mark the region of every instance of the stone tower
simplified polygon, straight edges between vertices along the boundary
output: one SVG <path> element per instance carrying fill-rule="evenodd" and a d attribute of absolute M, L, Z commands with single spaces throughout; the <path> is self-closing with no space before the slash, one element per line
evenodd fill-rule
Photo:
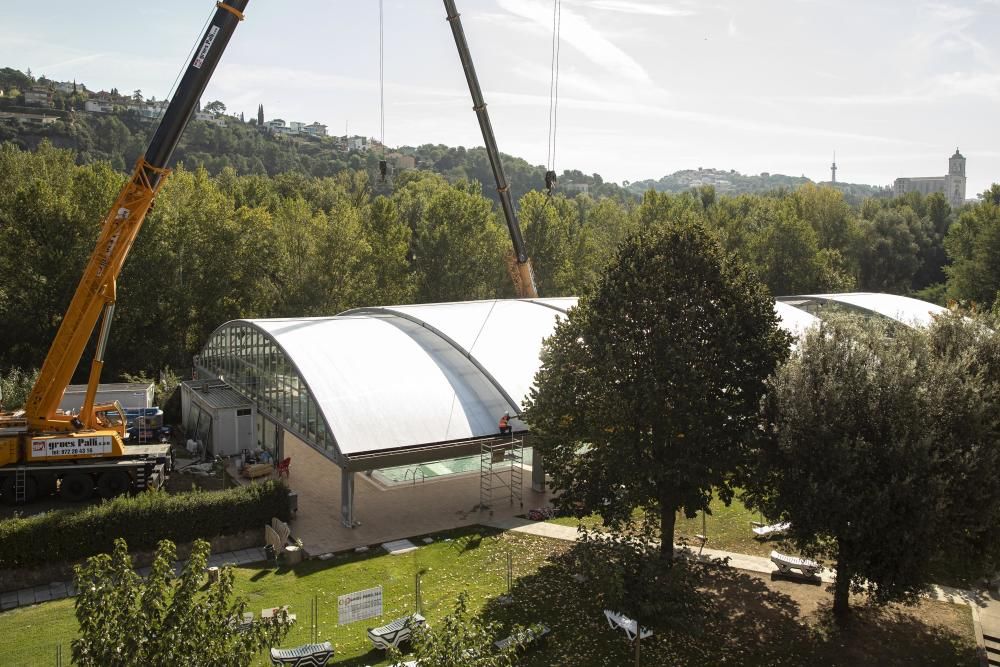
<path fill-rule="evenodd" d="M 957 208 L 963 205 L 966 197 L 966 159 L 956 147 L 956 152 L 949 160 L 949 170 L 946 179 L 945 195 L 952 207 Z"/>
<path fill-rule="evenodd" d="M 836 159 L 836 155 L 834 151 L 833 157 L 833 161 L 831 167 L 831 183 L 836 184 L 836 174 L 837 170 Z"/>

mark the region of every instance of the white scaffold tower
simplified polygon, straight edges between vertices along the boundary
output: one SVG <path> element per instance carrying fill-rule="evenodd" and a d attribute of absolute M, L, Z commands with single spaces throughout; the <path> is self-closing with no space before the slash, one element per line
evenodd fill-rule
<path fill-rule="evenodd" d="M 484 440 L 481 445 L 480 510 L 492 508 L 493 501 L 507 497 L 511 506 L 516 502 L 523 508 L 523 463 L 524 459 L 523 440 L 519 438 L 512 438 L 508 440 Z"/>

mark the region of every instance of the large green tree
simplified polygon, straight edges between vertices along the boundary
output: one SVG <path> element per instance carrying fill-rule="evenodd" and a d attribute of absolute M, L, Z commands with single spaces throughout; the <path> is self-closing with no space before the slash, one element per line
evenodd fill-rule
<path fill-rule="evenodd" d="M 974 302 L 988 308 L 993 304 L 1000 289 L 1000 185 L 994 185 L 981 202 L 965 208 L 959 216 L 957 222 L 951 226 L 945 238 L 945 248 L 953 263 L 945 269 L 948 277 L 947 288 L 949 296 L 960 300 Z"/>
<path fill-rule="evenodd" d="M 247 602 L 233 598 L 233 574 L 230 568 L 223 568 L 217 581 L 206 581 L 205 567 L 210 549 L 207 542 L 199 540 L 194 544 L 189 560 L 176 576 L 172 565 L 177 552 L 169 540 L 160 543 L 148 575 L 144 578 L 135 571 L 124 540 L 118 539 L 112 553 L 93 557 L 75 569 L 75 584 L 80 592 L 74 602 L 81 635 L 72 641 L 73 662 L 84 667 L 101 667 L 139 665 L 170 667 L 177 665 L 212 665 L 238 667 L 248 666 L 266 647 L 278 645 L 289 629 L 290 623 L 285 613 L 268 622 L 260 620 L 247 627 L 240 627 Z"/>
<path fill-rule="evenodd" d="M 639 507 L 659 517 L 662 558 L 671 559 L 675 516 L 681 508 L 690 516 L 706 510 L 715 491 L 727 502 L 732 498 L 732 476 L 757 431 L 758 406 L 767 379 L 787 353 L 788 337 L 779 329 L 771 295 L 743 266 L 725 253 L 699 222 L 654 219 L 655 223 L 625 241 L 591 297 L 585 298 L 558 326 L 542 350 L 542 364 L 527 403 L 526 418 L 531 425 L 535 447 L 544 455 L 562 506 L 581 513 L 597 511 L 610 526 L 621 525 Z"/>
<path fill-rule="evenodd" d="M 865 594 L 874 604 L 910 599 L 933 580 L 936 562 L 962 562 L 967 570 L 995 563 L 1000 486 L 992 472 L 1000 462 L 996 441 L 998 421 L 997 384 L 986 381 L 973 339 L 979 337 L 955 322 L 935 336 L 938 342 L 931 346 L 926 333 L 880 322 L 859 323 L 834 320 L 811 330 L 772 381 L 764 411 L 772 437 L 762 439 L 746 482 L 746 502 L 773 519 L 791 522 L 789 537 L 803 553 L 836 563 L 833 611 L 841 622 L 849 617 L 849 593 Z M 993 342 L 978 349 L 980 356 L 991 357 L 998 347 L 993 334 L 981 333 Z"/>

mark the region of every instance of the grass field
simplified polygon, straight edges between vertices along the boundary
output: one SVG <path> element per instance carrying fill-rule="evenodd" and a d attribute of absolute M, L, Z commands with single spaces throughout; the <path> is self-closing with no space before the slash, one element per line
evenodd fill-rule
<path fill-rule="evenodd" d="M 704 517 L 699 513 L 695 518 L 689 519 L 679 514 L 675 530 L 675 541 L 685 540 L 690 544 L 698 544 L 693 535 L 704 534 L 709 538 L 706 546 L 714 549 L 758 556 L 768 556 L 773 548 L 777 548 L 788 553 L 795 553 L 793 549 L 788 548 L 779 540 L 762 541 L 754 539 L 751 529 L 750 521 L 760 521 L 762 517 L 749 511 L 738 498 L 734 498 L 730 506 L 726 506 L 720 499 L 714 498 L 710 506 L 712 512 Z M 557 517 L 549 521 L 562 525 L 577 526 L 581 521 L 573 517 Z M 593 527 L 600 526 L 601 522 L 598 516 L 590 516 L 581 520 L 585 525 Z"/>
<path fill-rule="evenodd" d="M 470 529 L 436 536 L 434 542 L 405 555 L 355 554 L 326 561 L 308 561 L 294 568 L 243 567 L 236 570 L 238 594 L 248 600 L 248 609 L 259 615 L 261 608 L 287 604 L 298 619 L 284 645 L 291 646 L 310 641 L 310 606 L 314 595 L 319 602 L 318 637 L 336 645 L 334 665 L 386 665 L 383 654 L 369 650 L 364 628 L 376 620 L 337 626 L 337 595 L 379 585 L 384 587 L 385 621 L 414 610 L 414 579 L 422 571 L 423 611 L 432 627 L 449 611 L 459 590 L 469 590 L 471 608 L 508 628 L 514 623 L 544 622 L 553 630 L 548 643 L 523 656 L 529 666 L 628 664 L 632 652 L 621 634 L 609 630 L 602 613 L 602 602 L 589 585 L 573 580 L 573 544 L 513 533 L 497 533 L 484 529 Z M 730 569 L 713 569 L 705 582 L 707 593 L 696 624 L 682 629 L 662 629 L 643 644 L 644 665 L 801 665 L 915 664 L 976 665 L 970 611 L 965 607 L 945 603 L 923 602 L 915 608 L 893 609 L 884 612 L 862 611 L 848 634 L 829 625 L 829 594 L 818 586 L 776 581 Z M 0 655 L 6 665 L 54 665 L 54 643 L 64 643 L 63 664 L 69 664 L 68 642 L 76 630 L 72 599 L 0 613 Z M 502 607 L 494 599 L 504 591 L 506 553 L 513 554 L 514 604 Z"/>

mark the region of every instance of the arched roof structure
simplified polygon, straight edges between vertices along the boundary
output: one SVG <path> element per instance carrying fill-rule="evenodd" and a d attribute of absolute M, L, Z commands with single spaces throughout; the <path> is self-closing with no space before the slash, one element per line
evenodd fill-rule
<path fill-rule="evenodd" d="M 948 311 L 943 307 L 920 300 L 908 297 L 881 293 L 857 293 L 821 294 L 778 298 L 779 302 L 807 312 L 819 318 L 827 310 L 857 312 L 867 315 L 881 316 L 909 326 L 929 326 L 934 317 Z"/>
<path fill-rule="evenodd" d="M 213 334 L 195 363 L 203 373 L 221 378 L 259 405 L 257 409 L 349 471 L 478 453 L 477 439 L 496 435 L 498 417 L 507 411 L 516 416 L 534 380 L 543 340 L 552 333 L 559 318 L 577 303 L 576 297 L 526 300 L 497 300 L 352 309 L 334 317 L 236 320 L 222 325 Z M 899 320 L 909 325 L 926 324 L 941 308 L 921 301 L 889 295 L 857 293 L 782 298 L 774 304 L 782 327 L 798 338 L 833 305 Z M 515 431 L 526 430 L 525 424 L 512 420 Z"/>

